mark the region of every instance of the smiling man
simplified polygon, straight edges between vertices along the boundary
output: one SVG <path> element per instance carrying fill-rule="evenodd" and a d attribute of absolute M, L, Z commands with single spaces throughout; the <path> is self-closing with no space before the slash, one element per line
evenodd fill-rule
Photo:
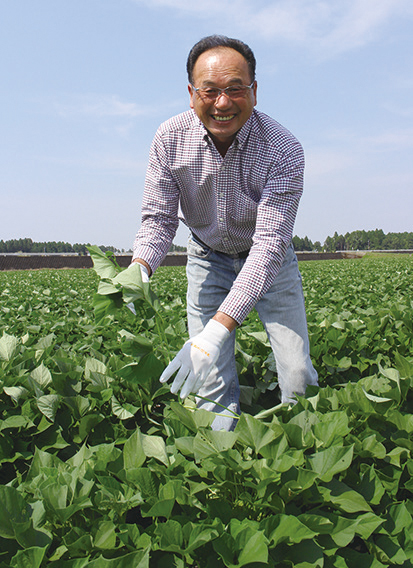
<path fill-rule="evenodd" d="M 188 87 L 190 95 L 190 106 L 195 112 L 206 128 L 219 152 L 224 156 L 235 138 L 237 133 L 250 117 L 256 102 L 256 80 L 251 81 L 251 76 L 247 61 L 237 50 L 220 47 L 203 52 L 198 58 L 190 74 L 190 83 Z"/>
<path fill-rule="evenodd" d="M 188 284 L 187 303 L 189 339 L 160 377 L 163 383 L 174 377 L 170 390 L 184 398 L 191 393 L 196 393 L 198 406 L 216 413 L 213 429 L 234 429 L 239 408 L 239 387 L 234 358 L 235 331 L 252 309 L 256 309 L 267 333 L 275 357 L 282 402 L 294 402 L 295 395 L 304 395 L 307 384 L 317 384 L 317 374 L 311 362 L 304 301 L 298 264 L 291 243 L 294 222 L 303 188 L 304 157 L 302 147 L 292 134 L 273 119 L 254 108 L 257 102 L 256 63 L 252 50 L 241 41 L 223 36 L 209 36 L 198 42 L 189 53 L 187 64 L 190 110 L 170 119 L 159 127 L 151 147 L 142 208 L 142 224 L 135 239 L 133 261 L 139 263 L 146 278 L 156 270 L 167 253 L 181 218 L 190 230 L 187 269 Z"/>

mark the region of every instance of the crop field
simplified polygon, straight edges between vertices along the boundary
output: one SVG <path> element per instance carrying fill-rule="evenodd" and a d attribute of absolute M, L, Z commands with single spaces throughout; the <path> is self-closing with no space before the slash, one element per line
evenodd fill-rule
<path fill-rule="evenodd" d="M 0 273 L 0 568 L 179 568 L 302 567 L 350 568 L 413 567 L 413 258 L 405 256 L 300 263 L 306 302 L 312 357 L 321 381 L 293 406 L 280 405 L 275 364 L 258 316 L 253 311 L 237 331 L 236 360 L 242 391 L 242 410 L 235 432 L 211 431 L 212 414 L 196 409 L 192 396 L 182 402 L 158 381 L 161 372 L 187 339 L 185 309 L 186 280 L 184 267 L 159 268 L 149 285 L 133 282 L 105 255 L 92 246 L 95 270 L 48 270 Z M 125 306 L 133 301 L 136 316 Z"/>

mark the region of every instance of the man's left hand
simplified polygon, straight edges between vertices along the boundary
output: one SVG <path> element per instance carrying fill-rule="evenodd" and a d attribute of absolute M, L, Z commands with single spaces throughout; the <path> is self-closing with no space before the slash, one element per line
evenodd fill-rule
<path fill-rule="evenodd" d="M 178 370 L 177 374 L 171 386 L 171 392 L 176 393 L 181 389 L 180 395 L 182 399 L 186 398 L 191 392 L 196 394 L 204 383 L 212 368 L 219 356 L 222 346 L 230 334 L 229 330 L 222 324 L 213 319 L 208 322 L 203 331 L 186 342 L 183 347 L 161 375 L 160 382 L 165 383 Z"/>

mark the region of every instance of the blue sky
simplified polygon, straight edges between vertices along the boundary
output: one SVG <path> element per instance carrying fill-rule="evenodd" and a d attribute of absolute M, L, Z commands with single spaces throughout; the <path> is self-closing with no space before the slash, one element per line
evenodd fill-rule
<path fill-rule="evenodd" d="M 413 231 L 413 1 L 405 0 L 161 0 L 0 0 L 0 177 L 1 207 L 0 240 L 29 237 L 36 241 L 60 241 L 110 245 L 129 250 L 140 223 L 140 207 L 149 147 L 159 123 L 189 107 L 185 62 L 191 46 L 203 36 L 218 33 L 236 37 L 248 43 L 257 57 L 258 109 L 268 113 L 294 133 L 304 146 L 306 157 L 305 188 L 294 233 L 322 243 L 329 234 L 381 228 L 386 232 Z M 180 228 L 175 243 L 186 244 L 186 228 Z"/>

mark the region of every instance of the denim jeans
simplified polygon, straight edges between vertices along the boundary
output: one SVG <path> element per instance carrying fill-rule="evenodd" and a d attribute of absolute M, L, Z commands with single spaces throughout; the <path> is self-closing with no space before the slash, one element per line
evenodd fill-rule
<path fill-rule="evenodd" d="M 271 288 L 258 302 L 255 307 L 267 333 L 275 359 L 282 402 L 294 402 L 294 394 L 304 395 L 307 384 L 317 384 L 317 374 L 311 362 L 309 351 L 309 343 L 302 283 L 297 261 L 292 245 L 290 245 L 281 268 Z M 201 332 L 208 321 L 214 316 L 243 266 L 245 259 L 234 259 L 215 251 L 200 243 L 191 236 L 188 243 L 187 276 L 188 280 L 187 305 L 189 335 L 192 337 Z M 213 429 L 233 430 L 237 421 L 233 412 L 239 414 L 239 401 L 240 389 L 236 371 L 234 351 L 235 345 L 235 329 L 222 348 L 218 361 L 211 372 L 198 395 L 211 400 L 211 403 L 197 397 L 197 406 L 217 414 L 212 425 Z"/>

